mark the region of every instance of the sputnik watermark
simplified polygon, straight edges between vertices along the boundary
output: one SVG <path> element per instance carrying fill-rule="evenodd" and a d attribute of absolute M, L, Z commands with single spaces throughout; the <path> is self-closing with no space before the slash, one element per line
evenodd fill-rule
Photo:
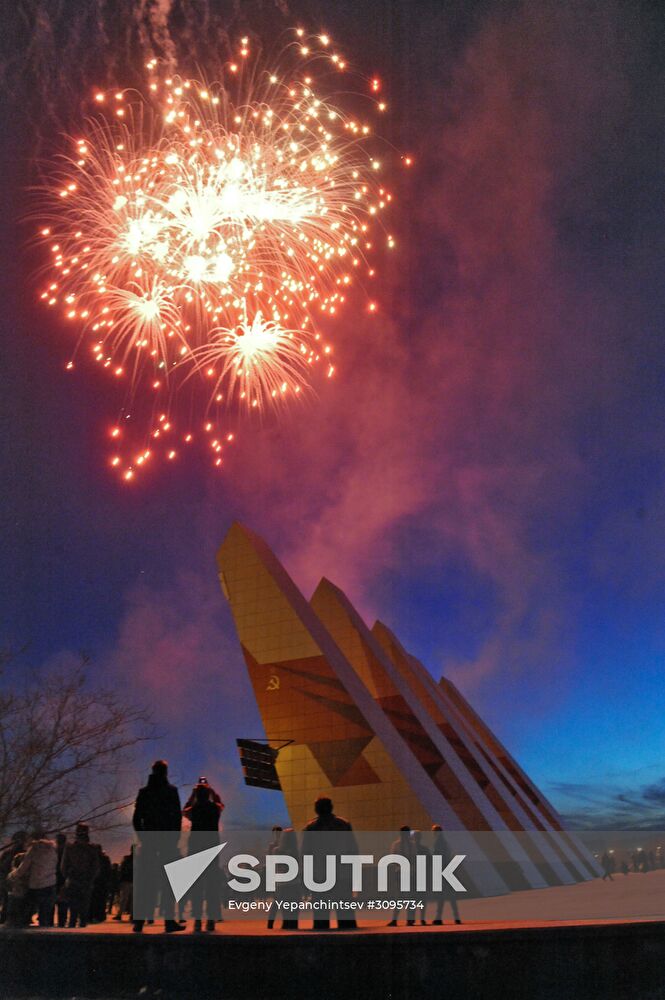
<path fill-rule="evenodd" d="M 279 886 L 299 881 L 309 892 L 328 893 L 336 888 L 338 880 L 338 866 L 347 866 L 340 874 L 342 880 L 354 892 L 363 892 L 363 874 L 366 869 L 375 869 L 375 889 L 380 893 L 388 892 L 394 884 L 393 865 L 399 871 L 399 892 L 424 891 L 441 892 L 445 883 L 456 892 L 467 892 L 466 888 L 454 873 L 467 856 L 457 855 L 447 862 L 439 855 L 416 855 L 414 866 L 406 857 L 396 854 L 383 855 L 377 860 L 370 854 L 316 855 L 304 855 L 300 864 L 297 858 L 284 854 L 267 855 L 262 861 L 253 854 L 240 853 L 229 858 L 227 869 L 230 876 L 228 887 L 235 892 L 253 893 L 263 887 L 269 893 L 277 892 Z M 164 869 L 176 900 L 180 900 L 218 856 L 227 844 L 223 843 L 214 847 L 165 864 Z M 320 868 L 325 861 L 325 874 L 322 880 L 315 877 L 315 867 Z"/>
<path fill-rule="evenodd" d="M 393 877 L 391 865 L 399 871 L 399 891 L 442 892 L 445 883 L 456 892 L 462 893 L 468 890 L 454 874 L 467 855 L 455 855 L 450 861 L 439 855 L 417 855 L 413 865 L 407 857 L 396 854 L 384 855 L 377 859 L 372 855 L 346 854 L 339 857 L 335 855 L 303 855 L 301 864 L 294 856 L 274 854 L 266 856 L 263 863 L 256 856 L 249 854 L 236 854 L 228 861 L 228 871 L 232 877 L 228 882 L 229 888 L 236 892 L 257 892 L 263 885 L 267 892 L 275 892 L 280 885 L 301 881 L 305 889 L 312 892 L 328 893 L 337 886 L 339 876 L 345 882 L 351 879 L 350 887 L 353 892 L 363 892 L 363 874 L 366 869 L 375 869 L 376 889 L 379 893 L 387 893 Z M 321 868 L 325 859 L 325 874 L 323 880 L 315 877 L 314 867 Z M 338 871 L 340 866 L 346 866 L 343 872 Z M 258 870 L 263 867 L 263 876 Z"/>
<path fill-rule="evenodd" d="M 427 898 L 473 895 L 477 892 L 473 853 L 461 845 L 456 851 L 448 842 L 446 851 L 436 851 L 407 837 L 391 843 L 391 833 L 303 833 L 299 839 L 292 831 L 287 831 L 289 843 L 264 850 L 265 832 L 226 831 L 221 837 L 213 832 L 150 832 L 140 835 L 134 853 L 133 911 L 137 919 L 151 919 L 156 909 L 177 905 L 181 913 L 189 906 L 195 913 L 223 908 L 239 917 L 268 912 L 271 906 L 283 912 L 308 909 L 379 910 L 385 906 L 408 907 L 408 897 Z"/>

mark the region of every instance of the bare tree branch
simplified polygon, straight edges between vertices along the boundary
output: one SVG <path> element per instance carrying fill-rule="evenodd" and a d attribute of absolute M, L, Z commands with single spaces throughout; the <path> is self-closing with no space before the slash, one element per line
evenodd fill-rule
<path fill-rule="evenodd" d="M 109 824 L 127 805 L 117 780 L 118 773 L 132 762 L 133 753 L 140 744 L 154 737 L 149 717 L 143 708 L 137 707 L 109 687 L 89 687 L 85 670 L 89 659 L 82 656 L 80 664 L 47 672 L 26 671 L 22 684 L 8 682 L 2 672 L 13 656 L 3 649 L 0 653 L 0 837 L 19 826 L 42 825 L 50 829 L 64 828 L 81 819 Z"/>

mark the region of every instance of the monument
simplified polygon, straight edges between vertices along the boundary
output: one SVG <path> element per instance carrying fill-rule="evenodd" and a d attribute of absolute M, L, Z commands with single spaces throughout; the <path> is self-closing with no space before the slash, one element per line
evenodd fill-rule
<path fill-rule="evenodd" d="M 243 525 L 234 522 L 217 554 L 220 583 L 231 610 L 269 745 L 280 748 L 273 761 L 294 828 L 301 829 L 311 816 L 314 797 L 329 794 L 338 812 L 348 818 L 357 830 L 392 831 L 405 824 L 424 830 L 439 822 L 446 830 L 493 834 L 495 864 L 486 866 L 480 891 L 487 894 L 584 881 L 599 874 L 595 861 L 573 834 L 564 830 L 560 817 L 450 681 L 443 679 L 438 685 L 424 666 L 405 650 L 390 628 L 377 621 L 370 630 L 343 592 L 324 578 L 308 603 L 266 543 Z"/>

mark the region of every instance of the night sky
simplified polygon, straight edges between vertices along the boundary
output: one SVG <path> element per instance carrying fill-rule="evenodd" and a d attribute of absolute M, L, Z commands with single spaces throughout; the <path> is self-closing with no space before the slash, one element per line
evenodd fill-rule
<path fill-rule="evenodd" d="M 287 819 L 280 796 L 242 787 L 234 739 L 261 735 L 261 725 L 215 570 L 214 554 L 234 517 L 264 536 L 308 597 L 323 574 L 343 588 L 368 620 L 384 619 L 434 674 L 451 677 L 570 822 L 591 827 L 665 826 L 665 180 L 665 9 L 647 2 L 426 3 L 421 0 L 281 4 L 174 3 L 167 24 L 184 63 L 204 63 L 218 27 L 269 35 L 298 23 L 331 33 L 350 60 L 382 78 L 390 109 L 385 138 L 416 158 L 411 172 L 394 167 L 390 180 L 397 200 L 389 223 L 399 242 L 394 256 L 377 258 L 378 315 L 368 318 L 360 300 L 350 304 L 333 328 L 337 378 L 317 381 L 318 399 L 262 426 L 242 428 L 220 474 L 201 456 L 154 469 L 130 487 L 117 481 L 105 464 L 105 435 L 120 402 L 112 380 L 84 365 L 66 373 L 72 334 L 37 302 L 29 191 L 46 143 L 76 122 L 92 87 L 133 81 L 144 54 L 135 3 L 17 3 L 9 14 L 0 71 L 2 172 L 0 468 L 2 476 L 0 638 L 4 646 L 30 645 L 24 663 L 45 670 L 84 651 L 92 657 L 91 682 L 110 681 L 153 709 L 161 736 L 126 779 L 129 795 L 151 759 L 164 755 L 183 790 L 202 772 L 221 788 L 229 826 Z M 154 43 L 158 25 L 143 23 Z"/>

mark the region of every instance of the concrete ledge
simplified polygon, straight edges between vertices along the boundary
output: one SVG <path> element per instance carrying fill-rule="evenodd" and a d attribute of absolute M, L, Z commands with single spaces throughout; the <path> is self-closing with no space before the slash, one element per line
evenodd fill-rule
<path fill-rule="evenodd" d="M 1 998 L 36 997 L 123 997 L 162 991 L 162 996 L 188 1000 L 219 998 L 226 1000 L 356 1000 L 428 1000 L 437 996 L 449 1000 L 591 1000 L 665 1000 L 665 921 L 619 924 L 479 929 L 465 929 L 461 932 L 422 928 L 406 933 L 374 929 L 360 932 L 235 934 L 227 929 L 217 935 L 143 935 L 38 931 L 0 931 L 0 994 Z"/>

